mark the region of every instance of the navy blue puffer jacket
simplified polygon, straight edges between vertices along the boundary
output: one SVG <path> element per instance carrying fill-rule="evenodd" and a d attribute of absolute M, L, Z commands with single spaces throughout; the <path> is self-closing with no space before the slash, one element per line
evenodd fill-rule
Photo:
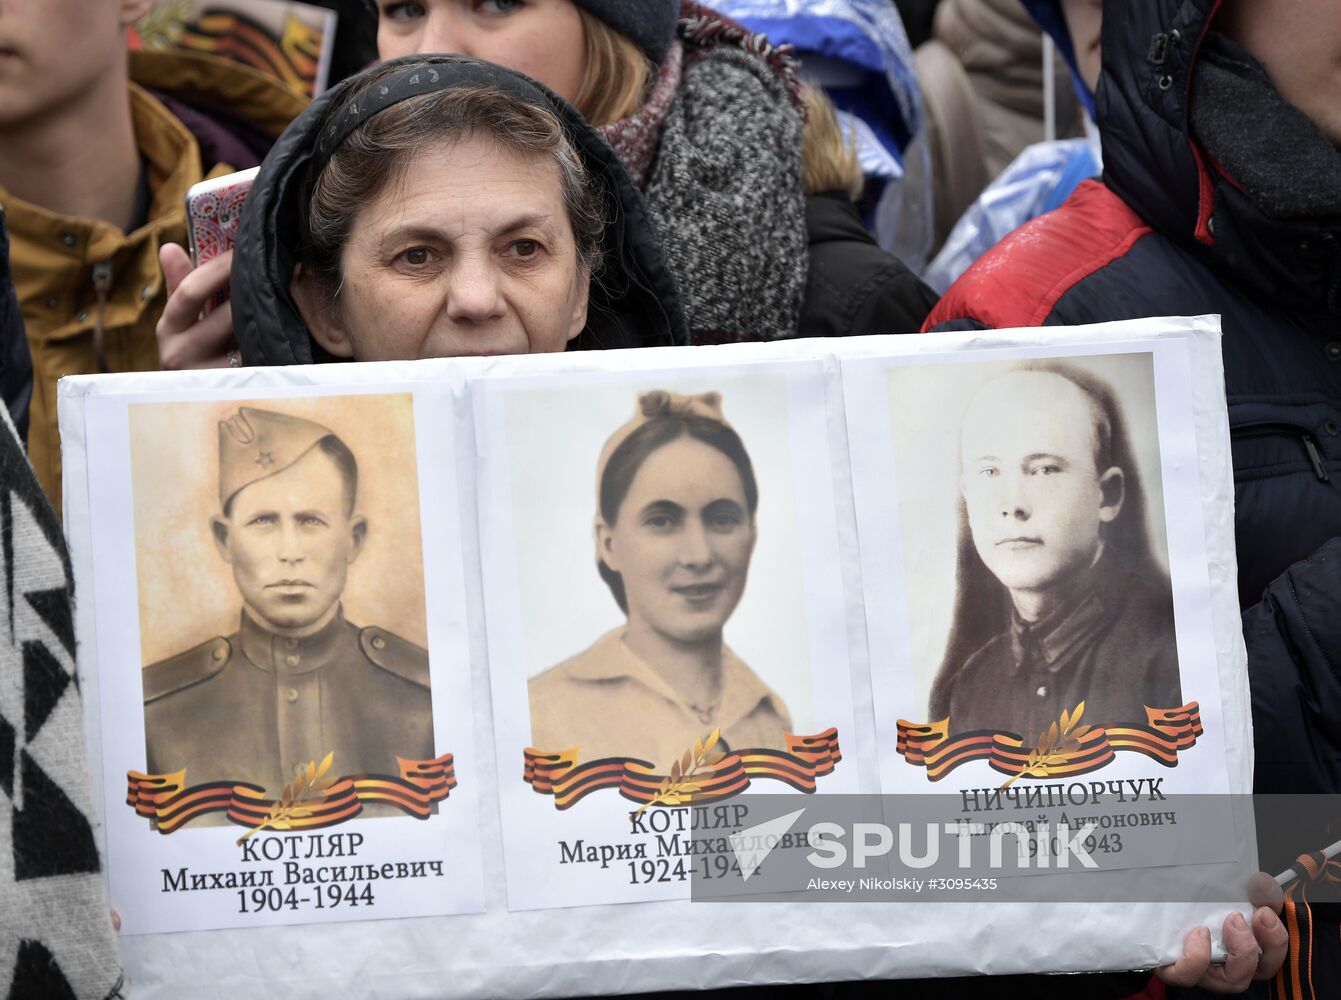
<path fill-rule="evenodd" d="M 1096 94 L 1105 165 L 1103 182 L 1086 182 L 1061 209 L 1026 225 L 981 259 L 947 294 L 928 320 L 927 330 L 1085 323 L 1164 315 L 1221 314 L 1234 469 L 1239 583 L 1253 694 L 1257 791 L 1341 792 L 1341 540 L 1341 467 L 1341 209 L 1341 192 L 1322 189 L 1341 175 L 1340 157 L 1313 124 L 1279 97 L 1256 61 L 1212 29 L 1218 0 L 1150 0 L 1106 5 L 1103 33 L 1104 71 Z"/>

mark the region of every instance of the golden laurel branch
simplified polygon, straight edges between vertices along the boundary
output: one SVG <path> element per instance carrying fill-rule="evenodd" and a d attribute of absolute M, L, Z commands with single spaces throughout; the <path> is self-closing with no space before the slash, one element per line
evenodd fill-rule
<path fill-rule="evenodd" d="M 1067 754 L 1079 747 L 1080 739 L 1093 727 L 1079 724 L 1086 703 L 1082 700 L 1072 712 L 1062 711 L 1060 722 L 1053 722 L 1046 732 L 1040 735 L 1036 749 L 1031 751 L 1023 768 L 1002 784 L 999 789 L 1004 790 L 1020 777 L 1046 778 L 1052 774 L 1052 768 L 1065 764 Z"/>
<path fill-rule="evenodd" d="M 272 804 L 268 816 L 237 841 L 237 845 L 241 846 L 252 836 L 266 828 L 282 831 L 291 829 L 293 820 L 310 817 L 314 806 L 324 800 L 330 789 L 337 781 L 336 776 L 328 776 L 334 754 L 331 750 L 323 759 L 320 765 L 310 761 L 305 765 L 296 765 L 293 781 L 283 786 L 279 799 Z"/>
<path fill-rule="evenodd" d="M 672 763 L 669 776 L 663 778 L 656 795 L 631 815 L 635 820 L 654 805 L 675 806 L 687 803 L 695 792 L 700 791 L 700 784 L 692 779 L 703 769 L 711 769 L 724 759 L 725 753 L 713 752 L 720 738 L 720 728 L 716 728 L 704 739 L 696 738 L 691 748 L 685 751 L 682 758 Z"/>

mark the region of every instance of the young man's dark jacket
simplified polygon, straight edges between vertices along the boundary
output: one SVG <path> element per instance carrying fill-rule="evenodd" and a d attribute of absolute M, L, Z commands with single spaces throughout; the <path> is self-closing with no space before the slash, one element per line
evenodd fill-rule
<path fill-rule="evenodd" d="M 1217 0 L 1154 0 L 1106 5 L 1102 42 L 1105 66 L 1096 96 L 1105 167 L 1103 182 L 1086 182 L 1061 209 L 1026 225 L 982 258 L 947 294 L 925 324 L 933 330 L 1073 324 L 1165 315 L 1221 314 L 1234 474 L 1239 583 L 1253 699 L 1257 792 L 1336 792 L 1341 789 L 1341 528 L 1341 155 L 1314 124 L 1279 95 L 1257 60 L 1213 29 Z"/>
<path fill-rule="evenodd" d="M 232 312 L 236 340 L 247 365 L 302 364 L 335 360 L 311 338 L 289 290 L 294 268 L 302 254 L 302 224 L 318 158 L 317 138 L 332 108 L 338 108 L 351 90 L 365 85 L 362 73 L 323 93 L 287 128 L 265 160 L 251 190 L 241 228 L 231 276 Z M 614 151 L 570 104 L 532 80 L 546 107 L 558 116 L 602 198 L 607 221 L 601 243 L 601 265 L 592 280 L 587 326 L 570 346 L 579 350 L 687 344 L 689 335 L 679 289 L 649 217 L 645 201 Z M 411 56 L 400 62 L 431 61 L 440 73 L 461 77 L 462 86 L 484 77 L 513 75 L 510 70 L 454 56 Z"/>

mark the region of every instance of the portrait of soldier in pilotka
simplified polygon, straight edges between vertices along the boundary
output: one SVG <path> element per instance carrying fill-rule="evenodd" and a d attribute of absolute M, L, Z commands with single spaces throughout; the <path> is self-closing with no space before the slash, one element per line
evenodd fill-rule
<path fill-rule="evenodd" d="M 148 663 L 142 674 L 148 772 L 165 775 L 184 769 L 188 785 L 219 781 L 255 783 L 275 797 L 298 768 L 333 753 L 333 773 L 398 775 L 397 758 L 427 760 L 435 756 L 427 650 L 378 622 L 349 619 L 345 609 L 349 578 L 379 526 L 367 513 L 358 457 L 338 432 L 314 419 L 283 411 L 284 400 L 273 407 L 238 406 L 217 421 L 217 499 L 210 497 L 212 510 L 186 508 L 181 518 L 209 540 L 191 546 L 192 531 L 183 532 L 182 554 L 208 559 L 211 569 L 230 575 L 234 593 L 231 632 L 204 635 L 180 651 Z M 412 481 L 404 501 L 418 507 Z M 417 583 L 422 604 L 422 568 Z"/>
<path fill-rule="evenodd" d="M 1147 724 L 1146 707 L 1166 709 L 1182 705 L 1170 579 L 1152 547 L 1145 494 L 1119 396 L 1102 378 L 1078 364 L 1050 360 L 1020 364 L 992 377 L 971 395 L 959 429 L 960 507 L 956 595 L 949 641 L 930 695 L 930 719 L 949 719 L 950 732 L 1002 731 L 1033 740 L 1084 702 L 1084 720 L 1092 725 Z"/>

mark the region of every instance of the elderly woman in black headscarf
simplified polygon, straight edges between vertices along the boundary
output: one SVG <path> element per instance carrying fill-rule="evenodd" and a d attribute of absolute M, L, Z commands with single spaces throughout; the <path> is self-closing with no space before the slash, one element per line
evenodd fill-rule
<path fill-rule="evenodd" d="M 220 323 L 219 343 L 203 343 L 198 328 L 181 333 L 192 351 L 251 365 L 512 353 L 684 343 L 687 335 L 678 289 L 646 217 L 644 201 L 613 152 L 567 103 L 542 86 L 506 69 L 459 56 L 427 56 L 388 61 L 326 93 L 289 127 L 261 168 L 247 201 L 232 270 L 232 330 Z"/>

